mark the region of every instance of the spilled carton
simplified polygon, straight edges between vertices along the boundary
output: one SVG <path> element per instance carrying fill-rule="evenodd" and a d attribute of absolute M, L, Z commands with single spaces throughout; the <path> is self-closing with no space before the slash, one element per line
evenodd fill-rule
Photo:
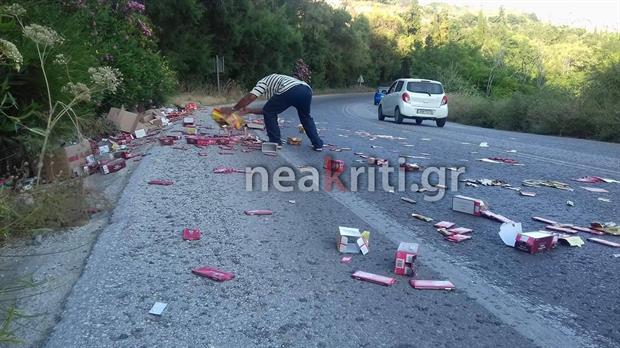
<path fill-rule="evenodd" d="M 277 154 L 277 148 L 278 144 L 276 143 L 269 142 L 265 142 L 261 144 L 261 150 L 264 154 L 268 155 L 272 155 L 272 156 Z"/>
<path fill-rule="evenodd" d="M 523 232 L 521 223 L 509 222 L 501 224 L 499 235 L 503 242 L 507 245 L 532 254 L 553 249 L 557 246 L 558 236 L 546 231 L 541 231 Z"/>
<path fill-rule="evenodd" d="M 369 251 L 368 245 L 369 239 L 369 231 L 365 231 L 362 233 L 356 228 L 344 227 L 340 226 L 339 229 L 337 247 L 339 252 L 344 253 L 361 253 L 365 256 Z"/>
<path fill-rule="evenodd" d="M 481 212 L 489 208 L 488 206 L 483 200 L 464 196 L 460 195 L 454 195 L 452 202 L 452 209 L 455 211 L 461 212 L 469 214 L 476 216 L 481 216 Z"/>
<path fill-rule="evenodd" d="M 398 275 L 415 275 L 414 262 L 417 258 L 419 246 L 417 243 L 401 242 L 400 243 L 397 250 L 395 256 L 395 264 L 394 273 Z"/>

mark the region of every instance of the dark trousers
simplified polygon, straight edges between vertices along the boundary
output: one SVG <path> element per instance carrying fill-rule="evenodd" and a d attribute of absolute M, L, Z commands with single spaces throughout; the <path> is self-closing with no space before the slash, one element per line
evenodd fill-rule
<path fill-rule="evenodd" d="M 280 130 L 277 119 L 279 114 L 283 112 L 287 109 L 292 106 L 297 109 L 299 119 L 304 128 L 306 134 L 309 138 L 312 144 L 316 147 L 323 147 L 323 142 L 319 136 L 313 119 L 310 114 L 312 95 L 312 91 L 308 86 L 302 85 L 298 85 L 281 94 L 272 96 L 263 107 L 264 120 L 267 133 L 270 142 L 280 143 L 281 139 Z"/>

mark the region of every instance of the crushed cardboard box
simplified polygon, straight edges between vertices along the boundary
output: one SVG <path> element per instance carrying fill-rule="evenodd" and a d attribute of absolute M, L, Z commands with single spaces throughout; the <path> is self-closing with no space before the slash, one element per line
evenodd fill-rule
<path fill-rule="evenodd" d="M 53 152 L 51 156 L 48 157 L 44 163 L 44 168 L 43 172 L 46 179 L 49 181 L 56 179 L 62 179 L 77 176 L 84 174 L 84 167 L 87 163 L 87 157 L 92 155 L 92 150 L 90 142 L 84 138 L 83 140 L 76 144 L 65 146 Z"/>
<path fill-rule="evenodd" d="M 121 131 L 129 133 L 133 133 L 135 131 L 140 119 L 139 115 L 134 113 L 129 112 L 123 109 L 111 108 L 106 118 L 110 121 Z"/>
<path fill-rule="evenodd" d="M 342 253 L 361 253 L 365 256 L 369 251 L 368 242 L 369 244 L 369 233 L 371 232 L 365 231 L 360 233 L 359 229 L 355 228 L 345 227 L 340 226 L 339 229 L 337 245 L 338 251 Z"/>
<path fill-rule="evenodd" d="M 508 222 L 501 225 L 499 234 L 504 244 L 529 253 L 534 254 L 539 252 L 551 250 L 551 249 L 556 247 L 558 240 L 558 236 L 546 231 L 541 231 L 523 232 L 521 223 Z"/>

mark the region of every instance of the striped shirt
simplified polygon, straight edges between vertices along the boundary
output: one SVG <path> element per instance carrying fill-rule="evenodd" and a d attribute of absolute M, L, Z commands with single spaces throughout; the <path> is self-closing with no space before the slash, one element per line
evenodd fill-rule
<path fill-rule="evenodd" d="M 299 85 L 305 85 L 311 87 L 304 82 L 295 78 L 286 75 L 276 74 L 272 74 L 265 77 L 258 81 L 256 85 L 250 92 L 252 94 L 258 97 L 264 94 L 270 99 L 273 95 L 278 95 L 283 93 L 287 91 L 293 87 Z"/>

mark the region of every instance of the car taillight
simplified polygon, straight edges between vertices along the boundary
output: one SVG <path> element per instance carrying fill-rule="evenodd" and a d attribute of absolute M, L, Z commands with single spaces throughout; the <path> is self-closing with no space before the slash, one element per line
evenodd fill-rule
<path fill-rule="evenodd" d="M 447 95 L 444 95 L 441 102 L 441 105 L 447 105 L 448 101 L 448 99 Z"/>
<path fill-rule="evenodd" d="M 410 98 L 409 94 L 405 92 L 405 93 L 402 94 L 402 100 L 405 102 L 409 103 L 410 99 Z"/>

